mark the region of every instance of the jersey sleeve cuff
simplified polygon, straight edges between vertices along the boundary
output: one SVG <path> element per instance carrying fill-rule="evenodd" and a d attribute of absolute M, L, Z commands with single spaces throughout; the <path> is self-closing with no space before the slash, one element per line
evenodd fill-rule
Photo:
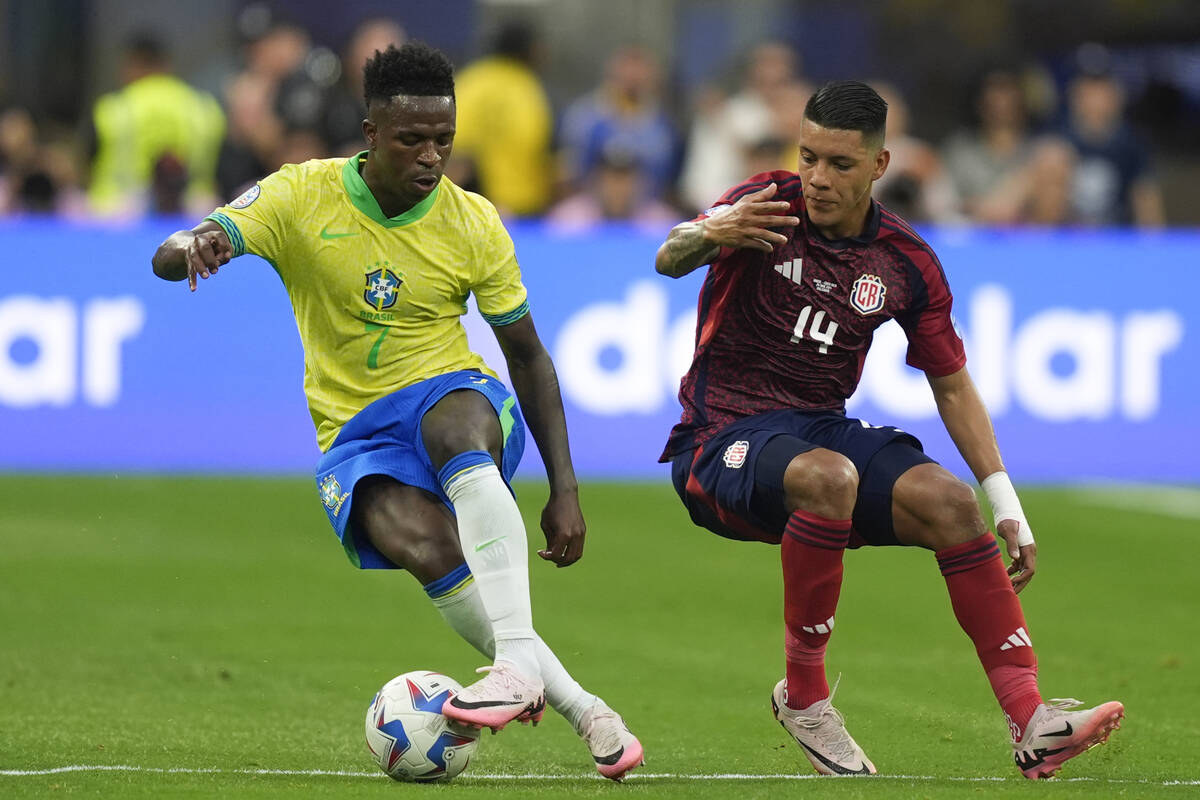
<path fill-rule="evenodd" d="M 529 303 L 526 299 L 516 308 L 508 312 L 494 315 L 481 312 L 483 318 L 491 327 L 499 327 L 509 325 L 515 322 L 530 313 Z"/>
<path fill-rule="evenodd" d="M 966 366 L 967 357 L 963 354 L 950 361 L 935 364 L 921 363 L 914 363 L 914 360 L 906 359 L 906 363 L 913 368 L 921 370 L 931 377 L 935 378 L 944 377 L 956 373 Z"/>
<path fill-rule="evenodd" d="M 233 256 L 237 257 L 245 254 L 245 241 L 236 223 L 228 216 L 220 212 L 214 212 L 204 218 L 218 224 L 224 231 L 228 237 L 233 248 Z"/>

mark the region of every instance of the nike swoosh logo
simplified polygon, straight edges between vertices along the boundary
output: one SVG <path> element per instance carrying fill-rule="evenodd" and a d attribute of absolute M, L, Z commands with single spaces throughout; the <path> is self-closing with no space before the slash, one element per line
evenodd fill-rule
<path fill-rule="evenodd" d="M 331 240 L 355 236 L 359 234 L 357 232 L 339 233 L 332 233 L 328 232 L 328 226 L 325 226 L 320 232 L 320 238 L 324 240 Z"/>
<path fill-rule="evenodd" d="M 814 757 L 821 761 L 824 765 L 837 774 L 851 775 L 854 774 L 870 774 L 869 769 L 864 763 L 860 769 L 853 770 L 832 761 L 803 742 L 796 740 L 798 744 Z"/>
<path fill-rule="evenodd" d="M 474 550 L 477 552 L 482 550 L 489 546 L 498 542 L 506 538 L 506 536 L 499 536 L 479 544 L 474 547 Z"/>
<path fill-rule="evenodd" d="M 1072 725 L 1068 722 L 1065 723 L 1065 728 L 1057 732 L 1049 732 L 1042 734 L 1043 736 L 1054 737 L 1063 737 L 1072 735 L 1074 731 Z"/>

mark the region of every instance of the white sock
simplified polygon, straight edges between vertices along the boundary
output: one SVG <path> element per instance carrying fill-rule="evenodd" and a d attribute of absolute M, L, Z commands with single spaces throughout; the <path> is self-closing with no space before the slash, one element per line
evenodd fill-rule
<path fill-rule="evenodd" d="M 534 642 L 528 573 L 527 538 L 523 520 L 515 501 L 494 463 L 473 465 L 447 479 L 444 488 L 454 507 L 464 557 L 474 577 L 484 609 L 491 624 L 496 653 L 495 661 L 508 661 L 522 674 L 535 679 L 540 673 Z"/>
<path fill-rule="evenodd" d="M 461 637 L 487 657 L 494 658 L 495 654 L 490 622 L 482 604 L 477 586 L 473 582 L 451 595 L 431 600 L 446 621 Z M 535 650 L 543 681 L 548 704 L 569 721 L 577 731 L 581 715 L 599 699 L 587 692 L 575 681 L 548 646 L 535 634 Z"/>

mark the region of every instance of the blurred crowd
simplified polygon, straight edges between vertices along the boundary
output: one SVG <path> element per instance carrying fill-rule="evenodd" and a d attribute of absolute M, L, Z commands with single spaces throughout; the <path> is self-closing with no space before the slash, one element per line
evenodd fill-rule
<path fill-rule="evenodd" d="M 812 83 L 804 74 L 801 54 L 784 41 L 760 42 L 727 85 L 696 86 L 684 100 L 666 94 L 665 65 L 648 49 L 627 45 L 610 54 L 589 91 L 555 108 L 543 79 L 544 45 L 535 27 L 515 21 L 500 28 L 485 55 L 460 65 L 457 75 L 458 133 L 447 175 L 460 184 L 484 194 L 509 218 L 535 217 L 571 230 L 614 220 L 661 228 L 708 207 L 730 186 L 759 171 L 796 168 L 797 134 Z M 362 65 L 372 53 L 408 38 L 401 20 L 384 17 L 364 19 L 337 52 L 314 44 L 308 30 L 272 14 L 243 14 L 241 65 L 217 98 L 190 85 L 174 70 L 167 48 L 151 36 L 134 36 L 124 51 L 119 86 L 97 99 L 81 131 L 49 136 L 22 107 L 0 108 L 0 215 L 130 218 L 148 214 L 202 215 L 285 163 L 356 153 L 363 148 Z M 974 79 L 961 126 L 936 142 L 913 135 L 905 95 L 885 80 L 869 80 L 890 103 L 886 138 L 892 161 L 875 197 L 914 222 L 1084 226 L 1105 225 L 1162 226 L 1166 217 L 1148 146 L 1127 120 L 1125 97 L 1103 46 L 1087 44 L 1077 53 L 1072 74 L 1061 87 L 1042 69 L 1025 64 L 994 64 Z"/>

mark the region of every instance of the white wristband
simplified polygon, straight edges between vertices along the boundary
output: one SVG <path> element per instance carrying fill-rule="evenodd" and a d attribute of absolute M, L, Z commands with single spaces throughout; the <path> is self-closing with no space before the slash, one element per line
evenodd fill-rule
<path fill-rule="evenodd" d="M 1006 472 L 999 471 L 987 476 L 980 484 L 987 496 L 993 511 L 994 524 L 998 526 L 1003 520 L 1014 520 L 1019 524 L 1017 540 L 1018 547 L 1033 544 L 1034 539 L 1013 486 Z"/>

